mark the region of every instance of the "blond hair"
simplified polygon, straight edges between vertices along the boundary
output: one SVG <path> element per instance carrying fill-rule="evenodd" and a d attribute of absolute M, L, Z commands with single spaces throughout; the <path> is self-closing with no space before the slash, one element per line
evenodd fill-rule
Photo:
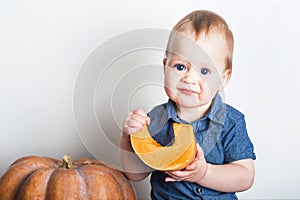
<path fill-rule="evenodd" d="M 190 35 L 193 35 L 195 40 L 199 40 L 198 39 L 202 33 L 203 34 L 208 35 L 211 31 L 216 30 L 217 31 L 221 34 L 223 34 L 225 40 L 228 47 L 228 51 L 226 57 L 225 64 L 225 68 L 230 70 L 231 72 L 232 70 L 232 60 L 233 56 L 234 40 L 233 35 L 228 25 L 224 19 L 222 17 L 215 13 L 211 11 L 203 10 L 196 10 L 198 11 L 194 11 L 187 15 L 183 18 L 173 27 L 172 31 L 174 31 Z"/>

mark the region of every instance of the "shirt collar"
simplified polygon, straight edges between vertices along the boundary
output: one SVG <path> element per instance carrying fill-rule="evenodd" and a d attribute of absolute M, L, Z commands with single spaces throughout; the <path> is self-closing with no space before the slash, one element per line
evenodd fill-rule
<path fill-rule="evenodd" d="M 217 93 L 213 100 L 212 101 L 211 107 L 206 115 L 201 118 L 200 120 L 208 118 L 212 121 L 213 121 L 219 124 L 224 125 L 225 121 L 225 105 L 222 100 L 221 96 Z M 176 111 L 175 107 L 175 103 L 171 100 L 169 99 L 166 107 L 167 113 L 167 120 L 172 119 L 176 122 L 187 123 L 179 117 Z"/>
<path fill-rule="evenodd" d="M 220 95 L 217 93 L 215 97 L 212 102 L 211 108 L 208 113 L 207 115 L 210 120 L 218 123 L 222 125 L 226 124 L 225 123 L 226 107 Z"/>

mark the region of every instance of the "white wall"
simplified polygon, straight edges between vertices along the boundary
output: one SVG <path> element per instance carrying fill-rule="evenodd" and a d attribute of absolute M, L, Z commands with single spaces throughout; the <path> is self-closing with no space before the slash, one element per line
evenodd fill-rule
<path fill-rule="evenodd" d="M 256 179 L 253 188 L 238 195 L 243 199 L 277 199 L 300 198 L 299 182 L 300 178 L 300 159 L 298 147 L 300 125 L 298 116 L 299 110 L 299 90 L 300 66 L 299 55 L 300 49 L 299 34 L 300 14 L 297 13 L 298 1 L 247 1 L 229 0 L 225 2 L 215 1 L 194 1 L 190 0 L 179 2 L 169 0 L 161 1 L 120 0 L 104 1 L 55 0 L 49 1 L 32 0 L 24 1 L 11 0 L 0 2 L 0 131 L 1 135 L 0 146 L 0 174 L 3 174 L 10 163 L 17 158 L 29 154 L 50 156 L 59 158 L 65 153 L 70 153 L 75 157 L 95 157 L 105 160 L 118 160 L 118 153 L 110 151 L 103 153 L 101 146 L 105 146 L 107 142 L 104 138 L 89 143 L 89 135 L 78 131 L 73 106 L 73 96 L 78 76 L 85 61 L 95 49 L 112 37 L 124 32 L 142 28 L 157 28 L 170 29 L 178 20 L 189 12 L 196 9 L 210 9 L 222 15 L 230 25 L 235 36 L 234 74 L 225 94 L 227 102 L 239 109 L 246 115 L 249 133 L 254 143 L 257 156 L 256 167 Z M 149 197 L 149 179 L 135 185 L 140 199 Z M 136 100 L 136 102 L 144 101 L 148 108 L 152 103 L 165 99 L 163 92 L 157 91 L 155 95 Z M 117 141 L 119 131 L 112 126 L 111 137 Z M 98 95 L 96 107 L 101 105 L 101 95 Z M 89 123 L 89 117 L 84 122 Z"/>

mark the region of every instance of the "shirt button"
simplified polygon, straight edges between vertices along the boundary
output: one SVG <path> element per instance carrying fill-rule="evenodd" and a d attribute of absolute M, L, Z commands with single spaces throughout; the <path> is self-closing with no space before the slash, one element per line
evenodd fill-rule
<path fill-rule="evenodd" d="M 202 192 L 202 188 L 200 187 L 198 187 L 197 190 L 198 193 L 201 193 Z"/>

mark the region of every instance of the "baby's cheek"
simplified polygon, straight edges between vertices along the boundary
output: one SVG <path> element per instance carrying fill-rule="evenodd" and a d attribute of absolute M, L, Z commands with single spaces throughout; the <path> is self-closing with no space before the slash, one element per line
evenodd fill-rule
<path fill-rule="evenodd" d="M 165 91 L 168 97 L 172 100 L 176 99 L 176 92 L 175 88 L 171 86 L 165 85 Z"/>

